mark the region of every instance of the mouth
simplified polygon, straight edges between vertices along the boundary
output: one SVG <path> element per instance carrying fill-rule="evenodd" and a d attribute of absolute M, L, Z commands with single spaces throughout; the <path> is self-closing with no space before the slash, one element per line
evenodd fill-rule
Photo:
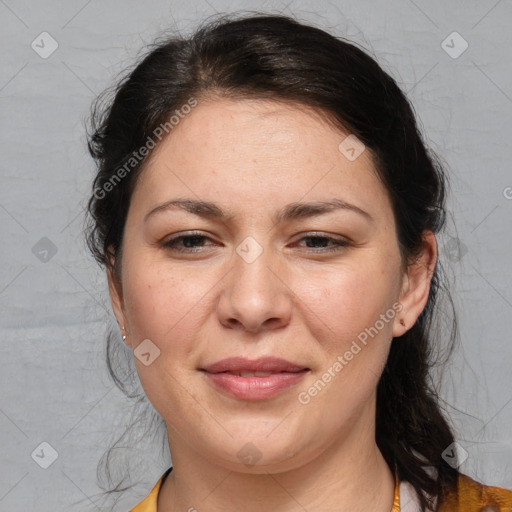
<path fill-rule="evenodd" d="M 298 384 L 311 370 L 307 367 L 278 358 L 265 357 L 253 361 L 243 358 L 228 358 L 199 369 L 206 377 L 208 382 L 212 384 L 215 390 L 234 398 L 241 400 L 253 401 L 269 399 Z"/>

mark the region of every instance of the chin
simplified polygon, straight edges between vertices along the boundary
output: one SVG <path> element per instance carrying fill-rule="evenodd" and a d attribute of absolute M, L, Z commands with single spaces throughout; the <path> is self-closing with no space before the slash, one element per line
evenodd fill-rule
<path fill-rule="evenodd" d="M 313 452 L 305 451 L 305 446 L 311 446 L 311 442 L 305 442 L 303 433 L 296 438 L 289 437 L 285 438 L 276 435 L 274 439 L 270 439 L 274 434 L 270 434 L 268 430 L 250 433 L 246 431 L 245 435 L 235 435 L 229 439 L 228 444 L 222 447 L 222 452 L 218 452 L 219 447 L 218 443 L 210 453 L 210 457 L 213 463 L 219 464 L 232 471 L 251 474 L 279 473 L 296 469 L 314 458 Z M 204 446 L 203 450 L 208 449 Z"/>

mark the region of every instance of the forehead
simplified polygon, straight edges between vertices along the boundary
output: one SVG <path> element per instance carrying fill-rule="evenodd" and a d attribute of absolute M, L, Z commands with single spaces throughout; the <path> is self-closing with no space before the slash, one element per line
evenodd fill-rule
<path fill-rule="evenodd" d="M 200 103 L 174 127 L 169 136 L 160 142 L 142 174 L 133 196 L 143 195 L 151 201 L 163 201 L 179 195 L 194 195 L 199 198 L 227 203 L 232 199 L 245 201 L 248 206 L 253 202 L 258 207 L 271 207 L 282 201 L 321 200 L 334 195 L 355 198 L 375 210 L 390 208 L 386 191 L 376 173 L 371 152 L 366 149 L 355 159 L 349 159 L 339 147 L 349 134 L 333 126 L 320 111 L 290 103 L 262 100 L 238 100 L 220 99 Z"/>
<path fill-rule="evenodd" d="M 336 148 L 340 140 L 347 135 L 330 124 L 328 116 L 321 111 L 301 104 L 271 100 L 255 99 L 234 100 L 223 98 L 200 103 L 175 126 L 168 138 L 160 147 L 175 150 L 186 141 L 187 146 L 215 151 L 216 155 L 238 154 L 242 157 L 248 155 L 244 152 L 249 150 L 252 155 L 262 155 L 283 156 L 290 152 L 296 153 L 300 157 L 317 152 L 322 147 L 326 148 L 334 143 Z M 232 144 L 228 146 L 218 146 L 219 141 Z"/>

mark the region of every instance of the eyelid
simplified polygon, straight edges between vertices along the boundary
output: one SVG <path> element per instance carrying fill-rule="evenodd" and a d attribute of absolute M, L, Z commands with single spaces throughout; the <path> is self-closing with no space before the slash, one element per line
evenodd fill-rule
<path fill-rule="evenodd" d="M 161 240 L 163 244 L 167 241 L 171 241 L 182 237 L 187 237 L 202 236 L 210 238 L 210 235 L 205 233 L 198 230 L 193 230 L 189 231 L 186 231 L 173 233 L 172 235 L 167 235 Z"/>
<path fill-rule="evenodd" d="M 343 235 L 326 232 L 312 230 L 314 231 L 307 231 L 296 234 L 300 238 L 329 238 L 335 240 L 342 241 L 351 242 L 349 237 Z"/>

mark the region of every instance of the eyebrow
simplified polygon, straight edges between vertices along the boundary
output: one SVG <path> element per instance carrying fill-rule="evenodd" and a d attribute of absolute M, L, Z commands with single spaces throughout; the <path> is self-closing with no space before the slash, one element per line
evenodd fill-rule
<path fill-rule="evenodd" d="M 276 224 L 301 218 L 305 218 L 328 213 L 337 210 L 346 210 L 354 212 L 362 216 L 370 222 L 374 222 L 374 218 L 366 211 L 355 205 L 336 198 L 328 201 L 298 202 L 290 203 L 277 212 L 271 220 Z M 175 209 L 180 209 L 198 216 L 228 220 L 232 219 L 235 216 L 227 213 L 215 203 L 201 200 L 185 199 L 174 199 L 163 203 L 157 206 L 145 215 L 144 221 L 147 221 L 149 217 L 159 212 Z"/>

